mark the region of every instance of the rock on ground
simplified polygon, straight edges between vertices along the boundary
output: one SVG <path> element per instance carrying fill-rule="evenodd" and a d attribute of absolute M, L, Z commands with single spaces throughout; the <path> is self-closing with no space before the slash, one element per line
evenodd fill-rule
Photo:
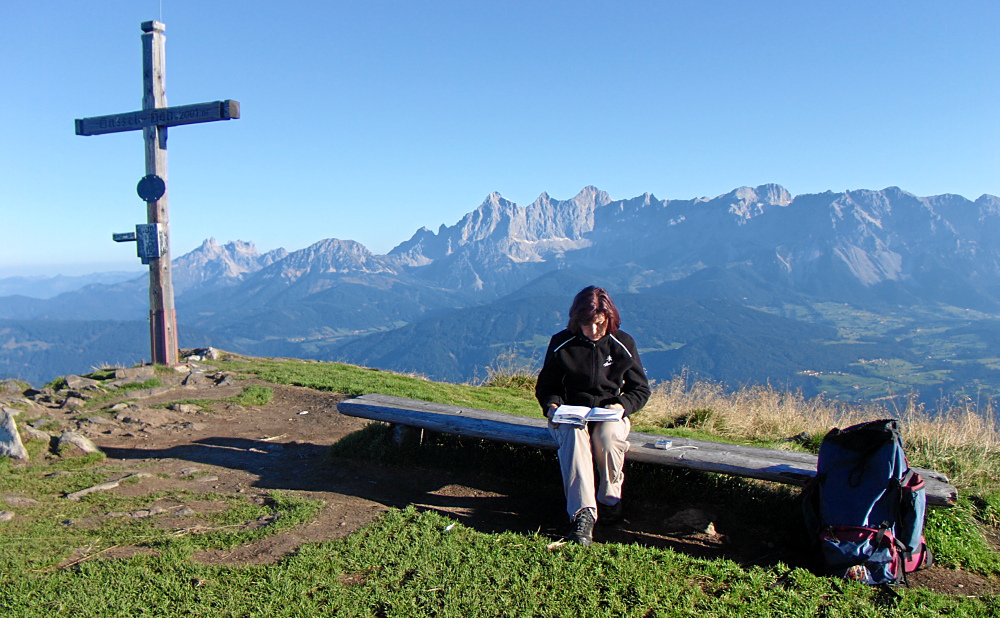
<path fill-rule="evenodd" d="M 57 447 L 60 451 L 66 447 L 79 449 L 83 454 L 96 453 L 101 453 L 100 449 L 89 439 L 75 432 L 70 431 L 66 431 L 60 436 Z"/>
<path fill-rule="evenodd" d="M 29 456 L 27 451 L 24 447 L 17 429 L 14 418 L 18 412 L 15 410 L 3 407 L 0 413 L 0 456 L 10 457 L 21 460 L 28 460 Z"/>

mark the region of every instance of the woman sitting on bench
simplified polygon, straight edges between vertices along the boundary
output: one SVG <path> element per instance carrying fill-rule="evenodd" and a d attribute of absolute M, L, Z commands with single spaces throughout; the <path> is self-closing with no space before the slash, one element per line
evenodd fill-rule
<path fill-rule="evenodd" d="M 629 447 L 630 414 L 641 409 L 649 398 L 650 391 L 634 340 L 620 329 L 621 316 L 605 289 L 591 286 L 579 291 L 570 307 L 568 327 L 551 338 L 537 382 L 536 396 L 549 422 L 549 429 L 558 444 L 558 455 L 569 517 L 572 521 L 568 539 L 585 546 L 592 542 L 594 522 L 612 523 L 621 519 L 624 456 Z M 563 415 L 555 416 L 558 409 L 565 405 L 619 411 L 622 420 L 570 422 L 559 422 Z M 595 467 L 598 484 L 595 488 Z"/>

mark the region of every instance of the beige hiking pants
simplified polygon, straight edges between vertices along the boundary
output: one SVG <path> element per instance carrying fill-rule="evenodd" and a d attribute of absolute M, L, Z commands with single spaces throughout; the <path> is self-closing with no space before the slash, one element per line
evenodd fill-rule
<path fill-rule="evenodd" d="M 567 513 L 571 519 L 583 508 L 593 509 L 593 516 L 597 518 L 597 502 L 612 506 L 621 499 L 625 453 L 629 450 L 628 436 L 632 425 L 627 417 L 621 421 L 588 423 L 588 427 L 548 423 L 548 429 L 558 443 L 558 455 L 566 500 Z M 599 481 L 595 489 L 595 480 Z"/>

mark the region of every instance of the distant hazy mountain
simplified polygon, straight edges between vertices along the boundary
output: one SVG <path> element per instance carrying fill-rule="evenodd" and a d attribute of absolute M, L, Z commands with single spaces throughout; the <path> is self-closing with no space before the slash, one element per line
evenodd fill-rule
<path fill-rule="evenodd" d="M 985 194 L 974 201 L 955 195 L 919 197 L 896 188 L 792 196 L 778 184 L 739 188 L 714 198 L 663 200 L 649 194 L 617 201 L 593 186 L 564 201 L 545 195 L 522 207 L 494 193 L 454 225 L 419 231 L 385 255 L 376 255 L 354 240 L 326 239 L 293 254 L 280 249 L 260 256 L 252 244 L 238 241 L 221 246 L 212 239 L 173 262 L 180 331 L 193 328 L 218 345 L 249 353 L 342 359 L 456 380 L 471 378 L 500 353 L 512 348 L 528 361 L 564 318 L 567 301 L 578 288 L 596 281 L 631 301 L 630 331 L 641 332 L 650 370 L 662 379 L 679 367 L 697 367 L 707 375 L 737 381 L 777 378 L 798 384 L 803 371 L 845 370 L 865 352 L 872 357 L 891 355 L 913 365 L 921 360 L 895 344 L 901 335 L 865 341 L 831 329 L 825 306 L 849 306 L 873 316 L 918 308 L 927 315 L 945 307 L 993 313 L 1000 307 L 1000 199 Z M 148 309 L 145 276 L 129 282 L 93 285 L 44 300 L 14 296 L 0 297 L 0 318 L 15 320 L 145 320 Z M 809 323 L 767 316 L 759 311 L 807 319 Z M 928 345 L 920 335 L 908 336 L 907 345 Z"/>
<path fill-rule="evenodd" d="M 0 297 L 0 318 L 15 319 L 96 320 L 145 320 L 148 316 L 148 275 L 143 274 L 115 284 L 92 284 L 45 300 L 20 296 Z M 200 247 L 172 261 L 172 278 L 178 307 L 183 299 L 194 299 L 207 292 L 231 287 L 241 282 L 246 276 L 288 255 L 282 248 L 260 256 L 251 242 L 235 241 L 220 247 L 214 239 L 207 239 Z"/>
<path fill-rule="evenodd" d="M 136 278 L 141 273 L 121 271 L 108 271 L 75 276 L 58 275 L 53 277 L 41 276 L 0 278 L 0 297 L 19 295 L 30 298 L 43 299 L 51 298 L 59 294 L 79 289 L 92 284 L 113 284 Z"/>

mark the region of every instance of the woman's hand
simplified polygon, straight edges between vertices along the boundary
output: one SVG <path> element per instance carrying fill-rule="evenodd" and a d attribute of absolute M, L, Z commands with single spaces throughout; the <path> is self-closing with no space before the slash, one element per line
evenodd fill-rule
<path fill-rule="evenodd" d="M 621 410 L 625 409 L 623 405 L 620 403 L 613 403 L 604 407 L 607 409 Z"/>
<path fill-rule="evenodd" d="M 558 408 L 558 404 L 549 404 L 549 406 L 545 413 L 546 418 L 551 419 L 554 413 Z"/>

